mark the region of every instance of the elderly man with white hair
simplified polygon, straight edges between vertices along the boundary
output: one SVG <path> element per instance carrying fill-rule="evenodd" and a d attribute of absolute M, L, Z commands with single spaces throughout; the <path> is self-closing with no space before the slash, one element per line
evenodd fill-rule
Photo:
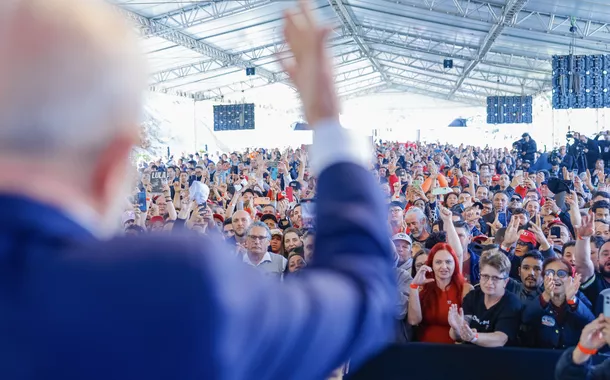
<path fill-rule="evenodd" d="M 311 166 L 319 178 L 317 198 L 318 228 L 315 245 L 316 265 L 280 287 L 226 254 L 230 249 L 212 238 L 186 235 L 111 238 L 119 224 L 123 202 L 133 186 L 128 156 L 140 137 L 138 122 L 147 76 L 132 30 L 107 3 L 96 0 L 4 0 L 0 2 L 0 244 L 0 354 L 0 379 L 118 379 L 321 379 L 350 358 L 354 369 L 391 339 L 396 300 L 395 275 L 385 227 L 386 207 L 366 164 L 370 155 L 366 140 L 357 140 L 339 125 L 338 98 L 325 45 L 329 30 L 317 26 L 308 8 L 302 3 L 297 13 L 286 14 L 285 36 L 294 58 L 285 68 L 300 94 L 306 116 L 314 131 Z M 337 211 L 350 207 L 349 216 Z"/>

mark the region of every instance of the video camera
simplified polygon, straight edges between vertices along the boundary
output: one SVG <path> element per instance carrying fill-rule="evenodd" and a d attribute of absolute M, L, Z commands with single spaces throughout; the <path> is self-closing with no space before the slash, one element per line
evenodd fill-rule
<path fill-rule="evenodd" d="M 552 165 L 553 166 L 558 166 L 561 164 L 562 160 L 558 149 L 555 149 L 551 151 L 548 157 L 548 163 Z"/>
<path fill-rule="evenodd" d="M 578 138 L 577 138 L 575 133 L 569 130 L 566 134 L 566 139 L 571 147 L 572 148 L 575 155 L 576 156 L 578 156 L 583 153 L 583 152 L 586 147 L 585 143 L 584 143 Z M 570 144 L 570 140 L 574 140 L 572 144 Z M 570 152 L 569 149 L 568 152 Z"/>
<path fill-rule="evenodd" d="M 512 144 L 512 149 L 511 153 L 515 155 L 515 154 L 519 154 L 522 150 L 523 152 L 523 145 L 526 143 L 524 138 L 521 139 L 516 141 Z"/>

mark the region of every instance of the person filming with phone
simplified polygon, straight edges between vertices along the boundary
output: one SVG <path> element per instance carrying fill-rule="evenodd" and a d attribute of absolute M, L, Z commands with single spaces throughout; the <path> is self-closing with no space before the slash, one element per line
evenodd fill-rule
<path fill-rule="evenodd" d="M 555 375 L 556 380 L 608 380 L 610 372 L 610 359 L 607 359 L 600 364 L 596 365 L 592 365 L 592 357 L 600 350 L 604 347 L 610 345 L 610 315 L 601 315 L 583 328 L 580 339 L 576 347 L 568 349 L 563 353 L 556 366 Z"/>

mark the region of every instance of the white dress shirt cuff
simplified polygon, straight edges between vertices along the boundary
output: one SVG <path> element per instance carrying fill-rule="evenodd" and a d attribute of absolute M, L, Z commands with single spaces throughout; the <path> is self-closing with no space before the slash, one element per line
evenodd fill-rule
<path fill-rule="evenodd" d="M 313 172 L 318 175 L 327 168 L 335 164 L 342 163 L 353 163 L 369 168 L 372 157 L 372 149 L 370 137 L 363 136 L 359 135 L 353 131 L 343 128 L 336 120 L 329 119 L 321 122 L 313 128 L 313 144 L 310 152 L 310 162 Z"/>

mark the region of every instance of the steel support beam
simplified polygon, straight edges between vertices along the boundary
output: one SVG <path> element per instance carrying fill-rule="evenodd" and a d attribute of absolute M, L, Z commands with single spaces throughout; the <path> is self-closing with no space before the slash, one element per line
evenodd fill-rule
<path fill-rule="evenodd" d="M 414 94 L 421 95 L 441 100 L 447 101 L 446 97 L 448 93 L 444 92 L 433 91 L 428 88 L 423 88 L 411 85 L 404 84 L 398 83 L 392 83 L 391 89 L 395 89 L 395 90 L 410 94 Z M 480 107 L 485 104 L 479 99 L 475 98 L 464 97 L 464 98 L 452 100 L 457 103 L 465 104 L 469 106 L 475 106 Z"/>
<path fill-rule="evenodd" d="M 346 8 L 342 0 L 329 0 L 329 3 L 343 26 L 356 43 L 364 55 L 368 58 L 372 65 L 386 81 L 389 79 L 383 70 L 382 66 L 371 56 L 369 47 L 361 38 L 357 27 L 349 12 Z"/>
<path fill-rule="evenodd" d="M 390 62 L 404 66 L 416 68 L 427 71 L 430 70 L 448 75 L 459 75 L 465 67 L 454 61 L 454 68 L 450 70 L 444 68 L 441 60 L 435 59 L 430 59 L 411 52 L 406 52 L 398 53 L 390 51 L 380 50 L 374 50 L 373 53 L 381 63 Z M 551 88 L 551 81 L 549 76 L 548 80 L 537 77 L 529 77 L 524 75 L 508 74 L 503 72 L 483 70 L 478 66 L 473 72 L 470 78 L 473 79 L 510 86 L 529 87 L 538 91 L 545 86 Z"/>
<path fill-rule="evenodd" d="M 190 2 L 192 4 L 183 8 L 150 18 L 155 24 L 142 28 L 142 35 L 144 38 L 157 37 L 163 37 L 169 30 L 182 31 L 203 24 L 207 22 L 225 17 L 235 16 L 255 9 L 267 6 L 276 0 L 238 0 L 228 1 L 213 0 L 209 1 L 202 1 Z M 163 26 L 163 28 L 156 28 L 157 24 Z"/>
<path fill-rule="evenodd" d="M 578 28 L 577 33 L 576 47 L 587 49 L 586 42 L 600 44 L 599 49 L 605 49 L 604 45 L 610 41 L 610 23 L 600 20 L 575 18 L 570 15 L 547 12 L 534 11 L 523 9 L 510 20 L 508 24 L 509 30 L 505 31 L 505 35 L 520 38 L 524 37 L 511 35 L 510 29 L 517 29 L 536 34 L 572 38 L 572 34 L 569 29 L 573 20 Z M 492 24 L 496 24 L 501 21 L 503 13 L 503 5 L 480 0 L 379 0 L 392 5 L 401 5 L 407 8 L 433 12 L 454 17 Z"/>
<path fill-rule="evenodd" d="M 154 20 L 124 9 L 118 10 L 124 15 L 141 27 L 146 28 L 152 28 L 157 31 L 163 31 L 163 38 L 176 44 L 184 47 L 221 62 L 227 66 L 234 66 L 244 68 L 253 67 L 252 62 L 245 60 L 226 51 L 209 44 L 199 41 L 188 35 L 166 26 Z M 275 73 L 262 68 L 256 68 L 257 76 L 262 77 L 270 83 L 275 83 L 277 80 Z"/>
<path fill-rule="evenodd" d="M 459 77 L 459 72 L 436 70 L 435 65 L 428 63 L 418 63 L 408 64 L 407 60 L 398 58 L 397 60 L 387 60 L 379 55 L 378 60 L 384 66 L 386 70 L 392 69 L 397 70 L 405 70 L 434 78 L 451 79 L 453 82 L 452 87 Z M 468 80 L 471 84 L 489 89 L 499 94 L 506 92 L 520 94 L 525 93 L 530 94 L 540 91 L 540 87 L 527 87 L 523 82 L 514 84 L 510 83 L 504 83 L 498 82 L 494 84 L 492 79 L 488 80 L 477 78 L 469 77 Z"/>
<path fill-rule="evenodd" d="M 349 92 L 339 95 L 340 100 L 344 102 L 351 99 L 362 97 L 369 95 L 378 93 L 391 88 L 391 84 L 385 83 L 380 83 L 370 87 L 364 88 L 351 92 Z"/>
<path fill-rule="evenodd" d="M 370 43 L 380 44 L 406 50 L 410 50 L 415 52 L 449 58 L 459 59 L 467 62 L 477 59 L 479 52 L 479 46 L 465 43 L 458 41 L 452 41 L 401 31 L 391 30 L 365 25 L 360 25 L 360 31 L 361 35 L 364 40 Z M 551 57 L 544 58 L 493 51 L 489 51 L 486 57 L 480 62 L 487 65 L 509 69 L 515 69 L 524 71 L 533 72 L 544 75 L 550 75 L 551 67 Z"/>
<path fill-rule="evenodd" d="M 490 52 L 493 45 L 497 39 L 502 33 L 505 28 L 511 21 L 523 8 L 528 1 L 529 0 L 507 0 L 508 2 L 502 15 L 498 23 L 495 24 L 488 33 L 483 42 L 475 58 L 468 63 L 456 84 L 449 94 L 450 99 L 460 88 L 466 79 L 479 63 L 483 61 L 486 55 Z"/>

